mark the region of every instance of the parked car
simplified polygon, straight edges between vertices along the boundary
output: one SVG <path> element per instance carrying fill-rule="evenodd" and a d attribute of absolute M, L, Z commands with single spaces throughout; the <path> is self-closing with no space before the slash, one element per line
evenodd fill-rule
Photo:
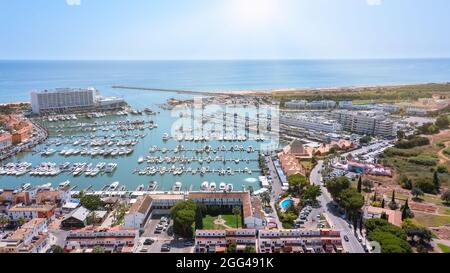
<path fill-rule="evenodd" d="M 169 244 L 163 244 L 161 247 L 161 252 L 170 252 L 171 248 Z"/>
<path fill-rule="evenodd" d="M 349 242 L 349 238 L 346 234 L 344 237 L 344 240 L 347 242 Z"/>
<path fill-rule="evenodd" d="M 146 239 L 143 244 L 147 246 L 152 245 L 154 242 L 154 240 L 152 239 Z"/>
<path fill-rule="evenodd" d="M 184 246 L 187 247 L 189 247 L 194 246 L 194 242 L 192 241 L 186 241 L 185 243 L 184 241 Z"/>

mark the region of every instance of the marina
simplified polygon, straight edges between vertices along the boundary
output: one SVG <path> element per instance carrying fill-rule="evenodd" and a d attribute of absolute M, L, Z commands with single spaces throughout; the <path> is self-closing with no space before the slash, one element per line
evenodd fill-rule
<path fill-rule="evenodd" d="M 158 106 L 143 106 L 139 100 L 129 101 L 134 109 L 108 113 L 97 113 L 54 115 L 33 120 L 48 132 L 48 138 L 41 144 L 34 147 L 32 151 L 20 154 L 2 162 L 0 166 L 0 183 L 2 188 L 19 188 L 24 178 L 33 187 L 48 184 L 58 185 L 62 181 L 71 181 L 71 187 L 90 192 L 97 192 L 103 190 L 107 192 L 121 192 L 134 191 L 138 192 L 163 191 L 201 190 L 203 180 L 214 181 L 223 180 L 226 189 L 252 187 L 256 190 L 260 187 L 255 181 L 259 174 L 258 160 L 262 136 L 256 139 L 250 139 L 246 130 L 238 130 L 232 125 L 219 131 L 205 128 L 178 128 L 173 131 L 171 127 L 175 119 L 171 115 L 171 111 L 162 109 L 158 112 L 151 110 Z M 123 181 L 116 187 L 110 188 L 111 184 L 117 181 Z M 219 182 L 214 188 L 218 190 L 224 189 Z M 150 184 L 148 177 L 153 178 Z"/>

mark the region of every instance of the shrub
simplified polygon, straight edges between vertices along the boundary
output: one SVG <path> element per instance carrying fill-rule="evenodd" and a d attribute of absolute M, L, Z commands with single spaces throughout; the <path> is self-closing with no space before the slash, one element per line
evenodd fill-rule
<path fill-rule="evenodd" d="M 433 166 L 437 165 L 438 161 L 439 160 L 435 157 L 424 155 L 418 155 L 420 156 L 413 157 L 408 160 L 409 162 L 420 165 L 427 166 Z"/>
<path fill-rule="evenodd" d="M 412 157 L 420 155 L 420 152 L 413 150 L 404 149 L 394 148 L 389 148 L 384 151 L 384 155 L 388 157 L 398 156 L 405 157 Z"/>
<path fill-rule="evenodd" d="M 445 165 L 439 165 L 437 168 L 438 173 L 445 174 L 443 173 L 448 173 L 448 167 Z"/>
<path fill-rule="evenodd" d="M 434 194 L 436 189 L 432 181 L 428 179 L 424 178 L 419 180 L 415 183 L 415 187 L 421 190 L 425 193 Z"/>
<path fill-rule="evenodd" d="M 429 139 L 425 137 L 416 136 L 412 138 L 407 140 L 402 140 L 396 143 L 395 147 L 399 149 L 411 149 L 411 148 L 423 146 L 430 145 L 430 141 Z"/>

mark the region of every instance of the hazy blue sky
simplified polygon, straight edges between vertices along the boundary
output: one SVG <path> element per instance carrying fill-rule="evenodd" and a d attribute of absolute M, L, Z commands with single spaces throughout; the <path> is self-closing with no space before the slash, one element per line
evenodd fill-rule
<path fill-rule="evenodd" d="M 450 57 L 450 1 L 446 0 L 37 0 L 0 0 L 0 59 L 278 59 L 333 58 L 402 58 L 425 57 Z"/>

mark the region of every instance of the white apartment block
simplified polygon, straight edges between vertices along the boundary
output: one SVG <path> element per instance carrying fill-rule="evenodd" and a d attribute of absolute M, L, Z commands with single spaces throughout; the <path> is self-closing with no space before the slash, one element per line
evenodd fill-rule
<path fill-rule="evenodd" d="M 309 253 L 342 252 L 342 240 L 339 231 L 329 230 L 260 230 L 258 234 L 258 253 Z"/>
<path fill-rule="evenodd" d="M 386 115 L 376 111 L 354 111 L 341 110 L 333 112 L 332 117 L 338 121 L 342 126 L 343 130 L 363 135 L 382 136 L 386 137 L 391 136 L 395 136 L 396 132 L 395 126 L 393 122 L 388 119 Z"/>
<path fill-rule="evenodd" d="M 31 101 L 33 113 L 38 114 L 42 112 L 49 111 L 55 112 L 86 107 L 93 107 L 96 101 L 96 96 L 97 90 L 93 88 L 79 89 L 74 89 L 64 88 L 62 89 L 57 89 L 49 91 L 48 90 L 42 91 L 35 91 L 31 92 Z"/>
<path fill-rule="evenodd" d="M 112 251 L 120 247 L 127 247 L 134 246 L 138 240 L 139 235 L 139 231 L 136 229 L 127 229 L 118 227 L 120 228 L 103 229 L 99 228 L 95 229 L 86 228 L 86 229 L 70 231 L 67 236 L 65 246 L 65 250 L 72 251 L 78 249 L 92 248 L 96 246 L 103 246 L 106 251 Z"/>
<path fill-rule="evenodd" d="M 43 251 L 45 247 L 49 245 L 49 237 L 47 231 L 47 223 L 46 219 L 40 218 L 36 218 L 26 223 L 21 227 L 4 239 L 0 240 L 0 253 L 38 253 Z"/>
<path fill-rule="evenodd" d="M 280 118 L 281 124 L 293 127 L 301 128 L 305 129 L 309 131 L 313 131 L 329 133 L 335 133 L 342 130 L 342 126 L 338 122 L 319 117 L 312 117 L 289 115 L 285 115 Z"/>
<path fill-rule="evenodd" d="M 309 109 L 313 110 L 314 109 L 318 110 L 325 109 L 331 109 L 335 108 L 337 104 L 336 102 L 331 100 L 327 100 L 315 101 L 309 102 L 305 100 L 293 100 L 285 104 L 287 108 L 292 109 Z"/>

